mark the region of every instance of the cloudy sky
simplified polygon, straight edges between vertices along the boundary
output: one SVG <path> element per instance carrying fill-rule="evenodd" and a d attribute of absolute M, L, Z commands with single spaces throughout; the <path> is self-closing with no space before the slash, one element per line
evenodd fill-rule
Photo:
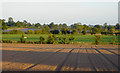
<path fill-rule="evenodd" d="M 118 21 L 118 2 L 87 2 L 88 1 L 84 2 L 13 2 L 7 2 L 7 1 L 2 3 L 2 18 L 8 19 L 8 17 L 13 17 L 14 19 L 14 21 L 20 21 L 27 20 L 27 21 L 32 23 L 36 23 L 38 22 L 42 24 L 46 23 L 46 24 L 51 22 L 58 23 L 67 23 L 69 25 L 73 23 L 82 22 L 80 23 L 87 24 L 104 24 L 106 22 L 110 24 L 116 24 Z"/>

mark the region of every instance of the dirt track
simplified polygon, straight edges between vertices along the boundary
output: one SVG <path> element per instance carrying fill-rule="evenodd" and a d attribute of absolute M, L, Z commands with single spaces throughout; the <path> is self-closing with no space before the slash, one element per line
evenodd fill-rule
<path fill-rule="evenodd" d="M 2 44 L 2 70 L 4 71 L 8 70 L 6 71 L 116 71 L 120 70 L 120 69 L 118 66 L 118 56 L 119 58 L 118 50 L 118 46 L 105 46 L 83 45 L 52 45 L 44 44 L 46 45 L 32 44 Z"/>

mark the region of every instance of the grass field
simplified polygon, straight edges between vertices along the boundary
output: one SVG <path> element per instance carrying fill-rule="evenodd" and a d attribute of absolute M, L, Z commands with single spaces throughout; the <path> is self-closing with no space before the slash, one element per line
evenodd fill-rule
<path fill-rule="evenodd" d="M 67 37 L 74 36 L 75 38 L 76 39 L 72 42 L 82 42 L 89 43 L 94 42 L 94 35 L 57 35 L 55 36 L 62 37 L 63 36 L 69 38 Z M 2 39 L 4 40 L 9 39 L 15 41 L 19 41 L 22 35 L 20 34 L 2 34 Z M 46 38 L 50 35 L 48 34 L 25 34 L 25 36 L 26 36 L 28 41 L 39 41 L 39 37 L 41 36 L 45 36 Z M 102 42 L 108 42 L 108 43 L 112 42 L 113 38 L 113 36 L 111 35 L 102 35 Z M 117 39 L 116 43 L 120 42 L 119 37 L 120 36 L 116 36 L 117 38 Z"/>

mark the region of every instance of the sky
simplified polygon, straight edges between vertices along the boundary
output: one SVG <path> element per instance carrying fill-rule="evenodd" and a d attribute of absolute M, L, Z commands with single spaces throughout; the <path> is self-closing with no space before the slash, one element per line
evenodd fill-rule
<path fill-rule="evenodd" d="M 9 17 L 13 17 L 14 21 L 20 21 L 27 20 L 29 22 L 33 23 L 50 24 L 48 23 L 53 22 L 57 24 L 62 23 L 67 23 L 65 24 L 70 25 L 74 23 L 81 22 L 83 24 L 94 24 L 92 25 L 99 24 L 104 24 L 106 21 L 109 24 L 114 24 L 118 23 L 118 4 L 117 0 L 112 2 L 112 0 L 111 0 L 104 2 L 101 1 L 100 3 L 99 1 L 97 2 L 93 1 L 89 2 L 86 0 L 86 2 L 77 2 L 77 0 L 74 1 L 72 0 L 64 2 L 63 1 L 59 2 L 53 2 L 55 1 L 48 2 L 45 0 L 46 2 L 30 2 L 34 0 L 32 0 L 27 2 L 18 2 L 16 1 L 10 2 L 6 0 L 7 1 L 2 2 L 2 18 L 8 20 Z"/>

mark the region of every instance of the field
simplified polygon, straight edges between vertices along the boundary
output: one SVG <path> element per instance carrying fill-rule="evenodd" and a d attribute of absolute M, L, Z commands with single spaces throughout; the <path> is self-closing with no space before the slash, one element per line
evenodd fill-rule
<path fill-rule="evenodd" d="M 57 45 L 49 44 L 7 44 L 3 43 L 2 46 L 2 57 L 3 55 L 2 64 L 2 70 L 5 71 L 116 71 L 120 70 L 120 69 L 118 66 L 118 58 L 120 54 L 118 52 L 118 46 L 116 45 L 111 45 L 107 46 L 107 45 L 102 46 L 98 45 L 97 46 L 93 45 L 77 45 L 61 44 Z"/>
<path fill-rule="evenodd" d="M 76 39 L 72 42 L 79 42 L 92 43 L 94 42 L 94 35 L 57 35 L 55 36 L 62 37 L 62 36 L 67 37 L 74 36 Z M 26 36 L 28 41 L 39 41 L 39 37 L 41 36 L 45 36 L 46 38 L 50 35 L 48 34 L 28 34 L 24 35 Z M 20 34 L 2 34 L 2 39 L 9 39 L 15 41 L 19 41 L 22 35 Z M 113 38 L 113 36 L 111 35 L 105 35 L 107 36 L 103 35 L 102 38 L 102 42 L 107 42 L 108 43 L 112 42 Z M 118 39 L 119 39 L 119 36 L 117 36 L 117 40 L 116 43 L 120 42 Z"/>

